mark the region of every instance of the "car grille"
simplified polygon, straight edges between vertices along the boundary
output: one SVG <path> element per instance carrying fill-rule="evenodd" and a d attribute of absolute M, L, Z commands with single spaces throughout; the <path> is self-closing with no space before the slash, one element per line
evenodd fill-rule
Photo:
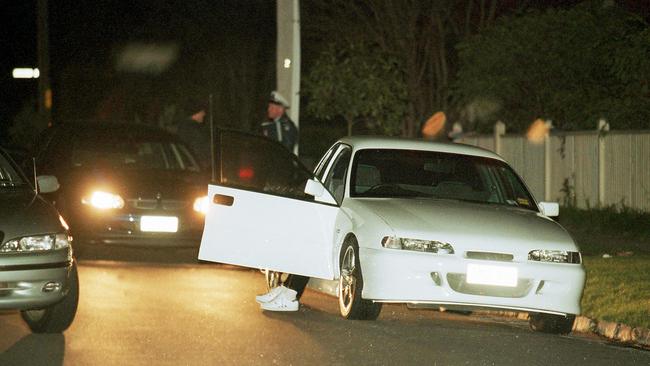
<path fill-rule="evenodd" d="M 468 251 L 465 254 L 466 258 L 473 259 L 483 260 L 500 261 L 509 262 L 513 261 L 514 257 L 512 254 L 502 253 L 490 252 Z"/>
<path fill-rule="evenodd" d="M 519 279 L 516 287 L 508 287 L 484 285 L 468 284 L 466 281 L 466 275 L 463 273 L 447 273 L 447 281 L 452 289 L 456 292 L 473 295 L 490 296 L 499 297 L 518 298 L 526 296 L 530 291 L 534 281 L 527 279 Z"/>
<path fill-rule="evenodd" d="M 161 201 L 153 199 L 139 199 L 137 200 L 130 200 L 130 203 L 134 208 L 148 210 L 153 209 L 174 210 L 180 210 L 185 208 L 189 204 L 185 201 L 171 200 L 161 200 Z"/>

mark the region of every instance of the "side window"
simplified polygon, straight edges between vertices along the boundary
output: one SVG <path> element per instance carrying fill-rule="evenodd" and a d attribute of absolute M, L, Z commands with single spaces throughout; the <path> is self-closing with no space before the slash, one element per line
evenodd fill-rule
<path fill-rule="evenodd" d="M 333 195 L 337 202 L 341 203 L 344 196 L 345 186 L 345 181 L 351 156 L 351 149 L 346 147 L 335 157 L 335 160 L 332 166 L 323 182 L 325 186 Z"/>
<path fill-rule="evenodd" d="M 219 180 L 222 185 L 262 192 L 286 197 L 302 199 L 310 199 L 314 198 L 304 193 L 305 184 L 308 179 L 312 178 L 312 174 L 304 167 L 296 157 L 279 143 L 262 137 L 227 131 L 222 131 L 220 140 L 220 173 Z"/>

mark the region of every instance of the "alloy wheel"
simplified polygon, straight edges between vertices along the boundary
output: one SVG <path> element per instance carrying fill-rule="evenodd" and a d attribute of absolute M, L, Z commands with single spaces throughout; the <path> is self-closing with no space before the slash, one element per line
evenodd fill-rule
<path fill-rule="evenodd" d="M 356 255 L 353 247 L 349 246 L 346 250 L 341 264 L 339 284 L 339 302 L 342 313 L 346 314 L 350 313 L 356 292 L 356 285 L 357 281 L 356 276 Z"/>

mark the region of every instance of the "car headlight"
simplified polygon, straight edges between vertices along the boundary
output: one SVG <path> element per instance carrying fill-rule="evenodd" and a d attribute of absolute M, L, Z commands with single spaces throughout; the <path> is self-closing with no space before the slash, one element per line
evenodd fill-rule
<path fill-rule="evenodd" d="M 28 236 L 8 241 L 0 248 L 0 252 L 29 252 L 53 250 L 61 249 L 69 247 L 72 240 L 72 238 L 66 234 L 49 234 L 51 235 Z"/>
<path fill-rule="evenodd" d="M 102 191 L 94 191 L 90 196 L 82 198 L 82 203 L 88 205 L 95 207 L 95 208 L 104 210 L 107 209 L 119 209 L 123 208 L 125 203 L 121 196 L 114 194 Z"/>
<path fill-rule="evenodd" d="M 454 250 L 451 244 L 437 241 L 405 238 L 389 237 L 388 236 L 383 238 L 381 243 L 383 247 L 393 249 L 398 249 L 416 251 L 433 253 L 444 254 L 454 254 Z"/>
<path fill-rule="evenodd" d="M 193 206 L 194 211 L 195 211 L 204 215 L 208 213 L 209 205 L 208 196 L 204 196 L 196 199 L 195 200 Z"/>
<path fill-rule="evenodd" d="M 528 253 L 528 260 L 535 261 L 543 262 L 562 263 L 566 263 L 581 264 L 581 254 L 578 252 L 558 250 L 533 250 Z"/>

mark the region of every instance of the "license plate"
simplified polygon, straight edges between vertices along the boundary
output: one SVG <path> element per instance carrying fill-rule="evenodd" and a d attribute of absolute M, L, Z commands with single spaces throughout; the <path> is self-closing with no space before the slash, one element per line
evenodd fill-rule
<path fill-rule="evenodd" d="M 507 267 L 490 265 L 468 264 L 467 266 L 466 281 L 469 284 L 490 285 L 495 286 L 516 287 L 518 280 L 518 272 L 516 267 Z"/>
<path fill-rule="evenodd" d="M 140 230 L 144 232 L 161 232 L 174 233 L 178 231 L 178 218 L 173 216 L 142 216 L 140 220 Z"/>

